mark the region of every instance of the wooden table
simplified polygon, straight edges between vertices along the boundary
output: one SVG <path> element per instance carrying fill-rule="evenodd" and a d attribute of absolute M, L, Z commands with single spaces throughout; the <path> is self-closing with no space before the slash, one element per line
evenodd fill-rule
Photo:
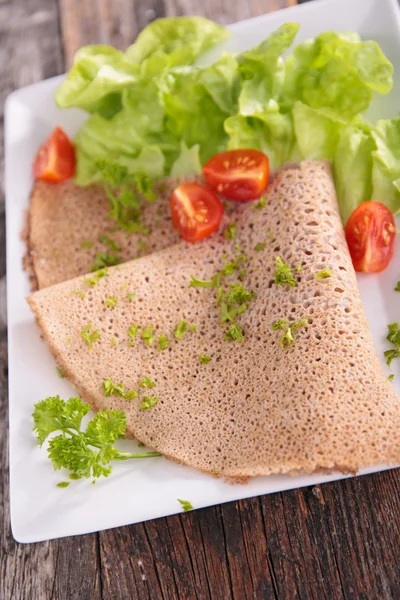
<path fill-rule="evenodd" d="M 0 190 L 0 389 L 1 417 L 0 421 L 1 467 L 0 498 L 3 520 L 0 532 L 0 597 L 5 600 L 90 600 L 139 599 L 172 600 L 177 598 L 222 600 L 227 599 L 362 598 L 375 599 L 400 598 L 400 470 L 241 501 L 94 534 L 30 545 L 16 544 L 12 537 L 9 520 L 7 413 L 7 346 L 5 312 L 4 194 Z M 132 42 L 142 27 L 156 17 L 189 14 L 202 14 L 221 23 L 229 23 L 295 4 L 294 0 L 79 0 L 0 0 L 0 111 L 6 95 L 16 88 L 62 73 L 71 63 L 75 49 L 86 43 L 111 43 L 123 49 Z M 0 140 L 3 132 L 3 116 L 0 112 Z M 0 184 L 3 170 L 0 163 Z"/>

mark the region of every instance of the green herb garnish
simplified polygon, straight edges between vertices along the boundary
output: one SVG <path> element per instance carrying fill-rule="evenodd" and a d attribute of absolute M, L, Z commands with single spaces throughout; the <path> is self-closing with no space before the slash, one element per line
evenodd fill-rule
<path fill-rule="evenodd" d="M 143 376 L 140 382 L 140 385 L 145 388 L 154 388 L 156 385 L 156 383 L 148 377 L 147 376 Z"/>
<path fill-rule="evenodd" d="M 168 338 L 166 335 L 162 334 L 159 336 L 158 343 L 158 350 L 161 351 L 165 350 L 168 346 Z"/>
<path fill-rule="evenodd" d="M 91 278 L 85 277 L 84 278 L 84 283 L 85 283 L 90 286 L 93 287 L 97 284 L 99 280 L 105 277 L 109 276 L 108 270 L 107 267 L 102 267 L 104 268 L 101 268 L 97 271 L 94 274 Z"/>
<path fill-rule="evenodd" d="M 88 344 L 90 349 L 94 348 L 93 347 L 93 343 L 102 337 L 101 336 L 101 335 L 97 329 L 92 331 L 91 332 L 92 327 L 91 323 L 88 324 L 82 328 L 81 332 L 81 336 L 84 341 Z"/>
<path fill-rule="evenodd" d="M 192 277 L 190 284 L 190 288 L 191 287 L 210 288 L 219 286 L 221 278 L 221 276 L 218 272 L 211 280 L 200 280 L 196 278 Z"/>
<path fill-rule="evenodd" d="M 99 411 L 96 416 L 91 419 L 85 430 L 81 430 L 81 422 L 83 418 L 90 410 L 90 406 L 86 404 L 78 397 L 64 401 L 58 396 L 48 398 L 34 405 L 33 419 L 35 432 L 39 445 L 43 444 L 50 434 L 60 432 L 49 441 L 48 454 L 55 470 L 66 469 L 70 472 L 70 479 L 90 478 L 94 481 L 101 476 L 107 477 L 112 471 L 111 460 L 120 460 L 162 456 L 157 452 L 129 453 L 119 451 L 114 445 L 116 440 L 124 437 L 127 425 L 126 417 L 123 411 L 117 410 L 107 410 Z"/>
<path fill-rule="evenodd" d="M 262 242 L 260 242 L 255 245 L 254 250 L 258 252 L 264 250 L 267 244 Z"/>
<path fill-rule="evenodd" d="M 276 285 L 281 285 L 288 284 L 292 287 L 296 287 L 296 283 L 293 277 L 292 271 L 287 263 L 283 262 L 278 255 L 275 260 L 277 268 L 274 273 L 274 277 Z"/>
<path fill-rule="evenodd" d="M 211 357 L 208 355 L 204 354 L 200 354 L 199 359 L 201 364 L 206 364 L 211 361 Z"/>
<path fill-rule="evenodd" d="M 283 318 L 276 322 L 272 324 L 272 329 L 275 331 L 280 329 L 284 330 L 284 334 L 280 338 L 280 344 L 281 348 L 286 349 L 292 345 L 295 341 L 294 335 L 293 335 L 296 330 L 306 326 L 308 322 L 307 319 L 302 319 L 297 322 L 292 322 L 288 324 L 287 320 Z"/>
<path fill-rule="evenodd" d="M 183 339 L 185 333 L 187 328 L 188 324 L 187 322 L 182 320 L 183 321 L 180 321 L 176 328 L 174 332 L 174 336 L 178 339 Z"/>
<path fill-rule="evenodd" d="M 384 353 L 388 366 L 390 366 L 392 361 L 393 360 L 400 357 L 400 331 L 398 323 L 393 323 L 388 325 L 388 333 L 386 339 L 395 346 L 394 348 L 386 351 Z"/>
<path fill-rule="evenodd" d="M 326 268 L 321 271 L 315 274 L 315 278 L 317 279 L 321 279 L 328 278 L 333 276 L 333 274 L 329 268 Z"/>
<path fill-rule="evenodd" d="M 229 329 L 225 334 L 225 339 L 228 341 L 239 341 L 239 342 L 243 340 L 243 332 L 240 326 L 234 324 L 229 327 Z"/>
<path fill-rule="evenodd" d="M 105 235 L 100 235 L 99 238 L 99 242 L 104 244 L 108 246 L 109 249 L 115 252 L 119 252 L 120 248 L 116 242 L 111 238 Z"/>
<path fill-rule="evenodd" d="M 194 509 L 192 505 L 189 501 L 181 499 L 178 499 L 178 501 L 181 505 L 183 509 L 183 512 L 187 512 Z"/>
<path fill-rule="evenodd" d="M 152 396 L 144 396 L 141 403 L 139 407 L 140 410 L 148 410 L 152 408 L 153 406 L 159 402 L 159 398 Z"/>
<path fill-rule="evenodd" d="M 224 231 L 224 235 L 225 239 L 230 240 L 232 240 L 236 238 L 237 230 L 237 224 L 236 222 L 232 222 L 227 225 Z"/>
<path fill-rule="evenodd" d="M 83 300 L 86 296 L 86 294 L 85 292 L 80 290 L 74 289 L 73 291 L 72 289 L 72 294 L 77 295 L 79 295 Z"/>
<path fill-rule="evenodd" d="M 398 281 L 396 287 L 395 286 L 394 291 L 399 292 L 400 292 L 400 281 Z"/>
<path fill-rule="evenodd" d="M 105 267 L 117 265 L 121 260 L 119 256 L 105 252 L 99 252 L 95 257 L 95 259 L 90 268 L 91 271 L 97 271 Z"/>
<path fill-rule="evenodd" d="M 389 382 L 392 382 L 394 378 L 394 374 L 390 374 L 388 377 Z"/>
<path fill-rule="evenodd" d="M 267 200 L 267 198 L 268 197 L 265 196 L 261 197 L 257 204 L 253 204 L 253 209 L 257 209 L 259 210 L 264 208 L 266 204 Z"/>
<path fill-rule="evenodd" d="M 114 384 L 111 378 L 106 378 L 103 382 L 104 395 L 107 397 L 111 396 L 112 394 L 116 395 L 120 397 L 125 397 L 125 391 L 124 387 L 122 383 L 120 383 L 116 385 Z"/>
<path fill-rule="evenodd" d="M 63 372 L 62 371 L 60 367 L 56 366 L 56 370 L 59 377 L 59 378 L 63 378 L 65 377 Z"/>
<path fill-rule="evenodd" d="M 113 346 L 117 346 L 117 338 L 115 337 L 113 337 L 111 341 L 111 342 Z"/>
<path fill-rule="evenodd" d="M 153 331 L 154 325 L 150 325 L 144 329 L 141 336 L 143 341 L 146 345 L 151 346 L 154 342 L 154 336 Z"/>
<path fill-rule="evenodd" d="M 60 482 L 56 484 L 58 488 L 65 488 L 69 486 L 71 482 L 63 481 L 64 482 Z"/>
<path fill-rule="evenodd" d="M 131 302 L 133 301 L 136 296 L 136 294 L 134 293 L 128 293 L 127 296 L 128 300 Z"/>
<path fill-rule="evenodd" d="M 105 302 L 105 304 L 106 306 L 114 308 L 118 303 L 117 299 L 113 296 L 109 296 Z"/>
<path fill-rule="evenodd" d="M 137 334 L 140 327 L 139 326 L 139 325 L 132 324 L 129 328 L 128 331 L 128 335 L 130 339 L 129 341 L 129 345 L 133 345 Z"/>
<path fill-rule="evenodd" d="M 84 249 L 90 249 L 95 244 L 91 241 L 87 240 L 83 240 L 80 245 L 81 248 Z"/>

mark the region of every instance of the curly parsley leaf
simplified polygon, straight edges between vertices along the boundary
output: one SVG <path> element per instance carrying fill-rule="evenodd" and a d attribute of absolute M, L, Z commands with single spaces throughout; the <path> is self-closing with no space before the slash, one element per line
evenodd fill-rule
<path fill-rule="evenodd" d="M 117 306 L 118 302 L 117 298 L 114 297 L 116 296 L 109 296 L 105 302 L 105 305 L 113 308 Z"/>
<path fill-rule="evenodd" d="M 225 339 L 228 341 L 237 341 L 241 342 L 243 339 L 243 332 L 241 328 L 241 327 L 236 324 L 234 324 L 229 327 L 229 329 L 225 334 Z"/>
<path fill-rule="evenodd" d="M 394 348 L 386 351 L 384 353 L 388 366 L 390 366 L 392 361 L 397 358 L 400 358 L 400 331 L 398 323 L 393 323 L 388 325 L 388 333 L 386 337 L 387 340 L 394 345 Z"/>
<path fill-rule="evenodd" d="M 224 235 L 225 239 L 230 240 L 232 240 L 236 238 L 237 230 L 237 224 L 236 222 L 232 222 L 227 225 L 224 231 Z"/>
<path fill-rule="evenodd" d="M 394 291 L 399 292 L 400 292 L 400 281 L 398 281 L 395 288 L 394 287 Z"/>
<path fill-rule="evenodd" d="M 275 331 L 279 330 L 283 330 L 284 332 L 282 336 L 280 336 L 279 340 L 281 348 L 286 349 L 296 342 L 294 336 L 295 331 L 307 325 L 308 321 L 307 319 L 302 319 L 297 322 L 294 321 L 289 324 L 285 318 L 279 320 L 272 324 L 272 329 Z"/>
<path fill-rule="evenodd" d="M 142 339 L 145 345 L 151 346 L 154 342 L 155 337 L 153 333 L 153 331 L 154 325 L 150 325 L 144 329 L 142 333 Z"/>
<path fill-rule="evenodd" d="M 132 458 L 140 458 L 162 456 L 157 452 L 131 453 L 119 451 L 114 445 L 117 440 L 124 437 L 127 424 L 124 412 L 117 410 L 102 410 L 90 420 L 85 430 L 81 430 L 81 419 L 90 411 L 90 406 L 82 402 L 81 398 L 71 398 L 66 402 L 57 397 L 48 397 L 35 405 L 33 414 L 34 428 L 38 442 L 41 446 L 51 433 L 61 432 L 50 440 L 48 447 L 48 454 L 53 464 L 55 471 L 65 467 L 70 473 L 70 479 L 91 478 L 95 481 L 100 476 L 107 476 L 112 472 L 111 460 L 124 460 Z M 67 482 L 60 482 L 57 487 L 67 487 Z"/>
<path fill-rule="evenodd" d="M 104 244 L 109 247 L 108 248 L 114 252 L 119 252 L 120 248 L 118 244 L 111 238 L 103 234 L 99 236 L 99 242 Z"/>
<path fill-rule="evenodd" d="M 109 276 L 108 270 L 107 267 L 103 267 L 96 271 L 92 277 L 84 277 L 84 283 L 85 283 L 91 287 L 93 287 L 97 284 L 99 280 L 105 277 Z"/>
<path fill-rule="evenodd" d="M 90 267 L 90 270 L 93 272 L 97 271 L 102 268 L 110 266 L 114 266 L 120 263 L 121 261 L 120 257 L 117 255 L 105 252 L 99 252 L 95 257 L 94 261 Z"/>
<path fill-rule="evenodd" d="M 158 350 L 161 351 L 162 351 L 168 348 L 168 338 L 166 335 L 162 334 L 161 333 L 158 339 Z"/>
<path fill-rule="evenodd" d="M 254 248 L 255 251 L 259 252 L 265 249 L 265 248 L 267 244 L 262 242 L 260 242 L 256 244 Z"/>
<path fill-rule="evenodd" d="M 143 376 L 140 382 L 141 387 L 148 388 L 152 388 L 156 387 L 156 383 L 148 377 L 147 376 Z"/>
<path fill-rule="evenodd" d="M 205 354 L 200 354 L 199 359 L 201 364 L 206 364 L 211 361 L 211 357 L 209 355 Z"/>

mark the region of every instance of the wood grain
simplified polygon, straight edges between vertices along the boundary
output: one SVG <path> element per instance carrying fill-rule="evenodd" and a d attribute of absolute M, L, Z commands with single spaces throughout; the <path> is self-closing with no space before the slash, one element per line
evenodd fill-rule
<path fill-rule="evenodd" d="M 12 538 L 9 520 L 7 413 L 7 350 L 5 320 L 4 192 L 2 174 L 2 143 L 0 139 L 0 454 L 1 460 L 0 502 L 2 506 L 0 540 L 0 597 L 5 600 L 109 600 L 128 599 L 151 600 L 197 599 L 201 600 L 328 599 L 352 598 L 396 600 L 400 597 L 400 570 L 398 566 L 400 543 L 400 471 L 391 471 L 344 481 L 241 501 L 95 534 L 30 545 L 18 545 Z M 111 43 L 124 49 L 148 21 L 164 15 L 202 14 L 225 24 L 295 3 L 276 0 L 204 0 L 202 4 L 197 0 L 60 0 L 59 6 L 55 0 L 0 0 L 0 137 L 3 131 L 3 102 L 7 94 L 16 88 L 62 72 L 71 63 L 75 50 L 81 45 L 94 42 Z"/>

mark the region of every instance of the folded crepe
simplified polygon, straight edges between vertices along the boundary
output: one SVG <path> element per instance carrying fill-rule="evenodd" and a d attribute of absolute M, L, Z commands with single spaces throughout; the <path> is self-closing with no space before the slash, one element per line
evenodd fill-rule
<path fill-rule="evenodd" d="M 123 409 L 127 416 L 129 434 L 174 460 L 211 473 L 235 479 L 259 475 L 337 470 L 356 473 L 360 468 L 379 463 L 400 463 L 400 401 L 381 369 L 367 323 L 340 219 L 330 168 L 326 162 L 309 161 L 278 173 L 267 190 L 267 202 L 241 205 L 236 240 L 227 240 L 219 233 L 193 246 L 184 242 L 112 269 L 91 288 L 82 277 L 36 292 L 28 300 L 59 367 L 93 409 Z M 210 282 L 229 260 L 239 268 L 221 278 L 221 287 L 240 281 L 245 289 L 255 294 L 245 311 L 235 319 L 244 334 L 243 341 L 226 341 L 225 334 L 231 323 L 221 324 L 216 287 L 191 287 L 192 277 Z M 276 256 L 290 264 L 296 286 L 275 284 Z M 138 393 L 138 399 L 128 400 L 114 394 L 106 397 L 102 383 L 108 379 Z M 82 329 L 102 335 L 90 347 L 82 338 Z M 283 320 L 304 325 L 291 331 L 294 341 L 290 344 Z M 181 340 L 173 334 L 181 320 L 189 324 Z M 160 351 L 157 344 L 160 333 L 169 337 L 169 348 Z M 152 408 L 143 411 L 144 396 L 160 399 Z M 157 384 L 151 390 L 141 386 L 142 377 L 148 377 Z M 333 276 L 321 279 L 314 276 L 328 267 Z M 141 326 L 134 340 L 128 331 L 132 324 Z M 148 346 L 150 333 L 148 326 L 153 325 L 154 343 Z M 110 296 L 118 302 L 115 307 L 108 305 Z M 209 362 L 201 362 L 200 355 L 210 356 Z"/>
<path fill-rule="evenodd" d="M 117 257 L 120 263 L 162 249 L 178 242 L 180 238 L 178 233 L 172 224 L 169 212 L 169 196 L 180 180 L 169 178 L 156 184 L 157 201 L 153 203 L 143 202 L 141 214 L 141 223 L 150 229 L 150 235 L 129 234 L 124 230 L 116 229 L 116 222 L 109 218 L 110 204 L 103 187 L 99 185 L 84 187 L 76 186 L 72 180 L 57 184 L 42 182 L 36 182 L 32 191 L 25 230 L 22 234 L 28 248 L 24 260 L 24 266 L 31 279 L 32 291 L 71 279 L 90 271 L 97 255 L 105 252 Z M 106 242 L 101 242 L 102 236 L 113 239 L 119 249 L 110 249 Z"/>

